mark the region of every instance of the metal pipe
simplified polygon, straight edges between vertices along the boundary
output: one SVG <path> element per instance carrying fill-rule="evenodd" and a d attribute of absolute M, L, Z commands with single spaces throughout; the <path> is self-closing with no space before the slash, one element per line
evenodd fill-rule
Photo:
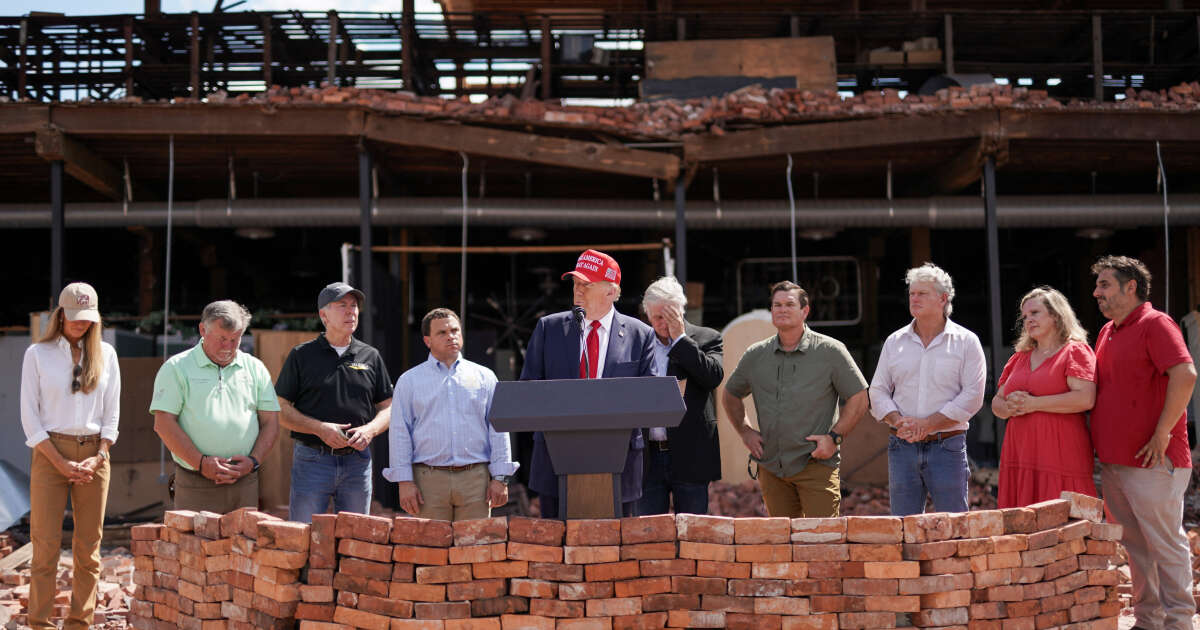
<path fill-rule="evenodd" d="M 557 199 L 491 198 L 472 203 L 471 222 L 478 226 L 511 226 L 515 224 L 555 228 L 589 227 L 673 230 L 674 222 L 672 203 L 622 199 Z M 935 229 L 980 229 L 985 227 L 977 196 L 939 197 L 895 199 L 893 217 L 886 199 L 837 199 L 797 200 L 796 226 L 846 229 L 927 227 Z M 996 210 L 999 228 L 1161 227 L 1163 208 L 1161 194 L 1132 195 L 1006 196 Z M 225 216 L 226 199 L 211 199 L 174 204 L 174 219 L 176 226 L 210 228 L 262 227 L 354 227 L 360 223 L 359 199 L 347 198 L 261 198 L 240 200 L 237 214 Z M 690 230 L 757 229 L 788 229 L 790 220 L 788 201 L 776 199 L 731 201 L 722 198 L 719 216 L 716 204 L 708 200 L 691 200 L 685 215 Z M 461 197 L 426 198 L 380 198 L 372 224 L 379 226 L 457 226 L 461 220 Z M 126 216 L 121 202 L 71 203 L 64 218 L 71 229 L 132 226 L 163 227 L 167 219 L 161 203 L 131 202 Z M 49 228 L 51 215 L 48 204 L 9 204 L 0 204 L 0 228 Z M 1177 226 L 1200 225 L 1200 194 L 1172 194 L 1171 199 L 1171 223 Z"/>
<path fill-rule="evenodd" d="M 680 284 L 686 287 L 687 277 L 687 235 L 686 190 L 687 186 L 684 176 L 676 179 L 674 196 L 675 212 L 675 276 Z"/>
<path fill-rule="evenodd" d="M 62 160 L 55 160 L 50 163 L 51 224 L 50 229 L 51 242 L 50 281 L 50 304 L 55 304 L 58 293 L 63 287 L 63 268 L 65 217 L 63 188 L 63 173 L 64 165 Z"/>
<path fill-rule="evenodd" d="M 371 183 L 372 157 L 366 147 L 359 147 L 359 225 L 360 231 L 359 288 L 369 296 L 373 295 L 372 272 L 372 229 L 373 225 L 372 208 L 372 190 Z M 360 316 L 362 340 L 368 344 L 374 345 L 372 303 L 368 297 Z"/>

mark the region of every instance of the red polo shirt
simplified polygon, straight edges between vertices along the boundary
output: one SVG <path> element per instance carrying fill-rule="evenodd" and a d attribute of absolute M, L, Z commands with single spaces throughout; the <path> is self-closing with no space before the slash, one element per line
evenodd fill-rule
<path fill-rule="evenodd" d="M 1090 421 L 1092 442 L 1101 462 L 1136 467 L 1143 466 L 1135 455 L 1152 436 L 1164 406 L 1168 382 L 1167 369 L 1192 360 L 1179 328 L 1169 316 L 1152 308 L 1150 302 L 1144 302 L 1130 313 L 1118 327 L 1110 320 L 1101 330 L 1096 339 L 1096 398 Z M 1176 468 L 1191 468 L 1191 460 L 1187 437 L 1185 412 L 1174 425 L 1166 453 Z"/>

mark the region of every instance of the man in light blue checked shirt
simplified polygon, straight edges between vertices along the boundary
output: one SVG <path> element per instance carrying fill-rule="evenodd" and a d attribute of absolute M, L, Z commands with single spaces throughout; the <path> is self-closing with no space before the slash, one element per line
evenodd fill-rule
<path fill-rule="evenodd" d="M 509 481 L 519 465 L 512 461 L 508 434 L 495 432 L 487 419 L 497 379 L 492 370 L 461 357 L 462 334 L 459 317 L 450 309 L 436 308 L 422 319 L 423 340 L 431 352 L 428 360 L 400 375 L 394 391 L 389 432 L 390 466 L 382 471 L 385 478 L 399 484 L 399 506 L 409 514 L 422 518 L 454 521 L 489 517 L 491 508 L 507 504 Z"/>

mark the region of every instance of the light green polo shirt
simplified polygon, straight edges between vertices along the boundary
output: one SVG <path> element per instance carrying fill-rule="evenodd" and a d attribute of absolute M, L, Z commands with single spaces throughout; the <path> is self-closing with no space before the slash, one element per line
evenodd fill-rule
<path fill-rule="evenodd" d="M 173 356 L 161 367 L 156 376 L 150 412 L 163 411 L 178 416 L 178 423 L 202 454 L 220 457 L 247 455 L 251 452 L 259 433 L 258 411 L 280 411 L 269 371 L 260 360 L 239 350 L 230 364 L 222 368 L 212 362 L 197 342 L 196 347 Z M 174 454 L 175 461 L 186 469 L 195 470 Z"/>
<path fill-rule="evenodd" d="M 783 349 L 777 335 L 749 346 L 725 386 L 727 392 L 740 398 L 752 393 L 765 453 L 759 464 L 778 477 L 789 477 L 802 472 L 817 444 L 805 439 L 809 436 L 826 434 L 838 420 L 838 399 L 845 400 L 867 388 L 867 383 L 844 345 L 836 339 L 816 332 L 806 326 L 797 348 L 789 353 Z M 840 448 L 831 458 L 817 461 L 837 468 L 840 463 Z"/>

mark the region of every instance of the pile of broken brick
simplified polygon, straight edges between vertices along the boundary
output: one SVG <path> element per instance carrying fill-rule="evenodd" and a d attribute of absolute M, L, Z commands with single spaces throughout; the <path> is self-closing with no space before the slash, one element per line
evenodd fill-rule
<path fill-rule="evenodd" d="M 272 87 L 259 95 L 245 92 L 233 96 L 221 90 L 206 96 L 205 103 L 277 107 L 300 106 L 352 106 L 431 119 L 447 119 L 479 124 L 530 125 L 599 131 L 630 138 L 673 140 L 686 134 L 709 133 L 720 135 L 728 130 L 771 124 L 799 123 L 895 115 L 907 115 L 1003 108 L 1032 110 L 1101 111 L 1200 111 L 1200 82 L 1185 82 L 1161 91 L 1126 89 L 1123 100 L 1101 103 L 1075 98 L 1064 101 L 1050 96 L 1046 90 L 1007 85 L 982 85 L 943 88 L 932 94 L 904 94 L 891 88 L 844 97 L 832 90 L 765 89 L 755 84 L 721 96 L 683 100 L 665 99 L 615 107 L 562 105 L 555 101 L 521 99 L 509 94 L 474 103 L 465 98 L 453 99 L 416 95 L 410 92 L 324 85 L 320 87 Z M 143 100 L 134 97 L 122 100 L 139 104 Z"/>

